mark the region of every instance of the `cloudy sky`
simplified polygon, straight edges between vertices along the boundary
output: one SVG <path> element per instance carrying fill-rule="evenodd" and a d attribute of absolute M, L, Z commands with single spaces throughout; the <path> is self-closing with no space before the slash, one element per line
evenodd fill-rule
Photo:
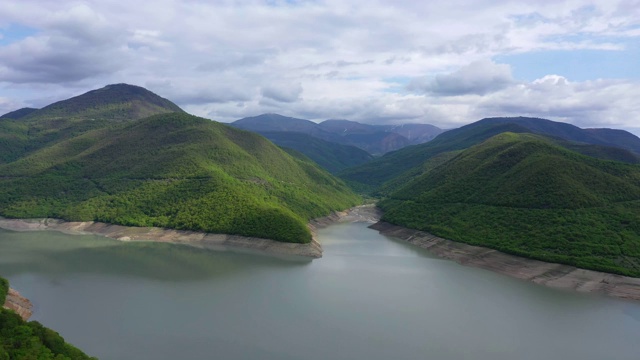
<path fill-rule="evenodd" d="M 315 120 L 342 118 L 371 123 L 429 123 L 450 129 L 489 116 L 534 116 L 572 123 L 582 127 L 621 127 L 640 135 L 640 0 L 557 1 L 553 0 L 503 1 L 495 0 L 463 0 L 430 1 L 400 0 L 254 1 L 160 0 L 148 1 L 96 0 L 74 1 L 26 0 L 3 0 L 0 4 L 0 114 L 26 106 L 39 107 L 109 84 L 123 82 L 143 86 L 173 101 L 191 113 L 223 122 L 267 112 Z"/>

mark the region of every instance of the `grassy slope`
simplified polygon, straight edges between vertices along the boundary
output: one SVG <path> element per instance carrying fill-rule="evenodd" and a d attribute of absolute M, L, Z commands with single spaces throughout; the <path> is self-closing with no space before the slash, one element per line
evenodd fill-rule
<path fill-rule="evenodd" d="M 411 228 L 428 231 L 442 237 L 475 245 L 485 246 L 513 254 L 586 268 L 640 277 L 640 166 L 595 159 L 562 148 L 549 139 L 529 134 L 504 133 L 471 148 L 427 172 L 392 194 L 379 204 L 385 211 L 384 220 Z"/>
<path fill-rule="evenodd" d="M 332 210 L 343 209 L 358 203 L 358 198 L 340 181 L 308 161 L 293 158 L 261 136 L 182 113 L 158 115 L 131 123 L 123 123 L 95 129 L 45 147 L 15 161 L 0 166 L 0 172 L 7 177 L 0 179 L 0 214 L 10 217 L 55 217 L 70 220 L 94 220 L 133 226 L 155 226 L 262 237 L 291 242 L 307 242 L 311 237 L 305 223 L 311 218 L 325 215 Z"/>
<path fill-rule="evenodd" d="M 0 278 L 0 360 L 9 359 L 34 359 L 45 360 L 49 359 L 64 360 L 68 359 L 79 360 L 91 358 L 75 347 L 65 342 L 63 338 L 57 333 L 49 329 L 44 327 L 39 323 L 34 321 L 28 322 L 24 321 L 16 314 L 12 311 L 4 309 L 1 306 L 5 302 L 5 298 L 9 287 L 6 279 Z"/>

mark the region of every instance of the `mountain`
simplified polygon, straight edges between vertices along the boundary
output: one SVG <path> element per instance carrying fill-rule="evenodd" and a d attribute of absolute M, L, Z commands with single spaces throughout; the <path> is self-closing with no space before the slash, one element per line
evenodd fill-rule
<path fill-rule="evenodd" d="M 26 107 L 8 113 L 1 116 L 0 115 L 0 119 L 20 119 L 32 113 L 33 112 L 38 110 L 39 109 Z"/>
<path fill-rule="evenodd" d="M 408 146 L 412 143 L 403 136 L 396 133 L 387 131 L 387 130 L 393 127 L 362 124 L 354 121 L 342 120 L 327 120 L 318 124 L 321 129 L 339 136 L 339 142 L 352 145 L 360 148 L 374 155 L 379 155 Z"/>
<path fill-rule="evenodd" d="M 277 114 L 264 114 L 256 116 L 244 118 L 236 121 L 229 125 L 241 129 L 260 133 L 265 132 L 291 132 L 302 133 L 314 136 L 318 138 L 330 141 L 337 138 L 329 133 L 324 131 L 315 123 L 309 120 L 288 117 Z"/>
<path fill-rule="evenodd" d="M 291 156 L 261 136 L 179 111 L 159 114 L 139 119 L 110 118 L 102 111 L 102 121 L 77 117 L 63 128 L 49 127 L 46 131 L 30 132 L 31 128 L 43 128 L 53 120 L 39 115 L 19 124 L 9 121 L 12 126 L 0 127 L 0 138 L 18 138 L 29 150 L 16 153 L 0 146 L 0 157 L 6 160 L 0 164 L 0 215 L 19 218 L 52 217 L 77 221 L 98 221 L 133 226 L 154 226 L 259 237 L 288 242 L 308 242 L 312 238 L 306 225 L 308 220 L 355 205 L 360 200 L 345 184 L 308 160 Z M 96 94 L 113 94 L 108 86 L 101 91 L 88 93 L 95 103 L 104 104 L 114 101 L 119 104 L 136 102 L 140 93 L 137 89 L 130 98 L 111 96 L 101 100 Z M 72 107 L 78 114 L 88 114 L 79 107 Z M 79 99 L 75 98 L 70 103 L 77 104 Z"/>
<path fill-rule="evenodd" d="M 169 100 L 165 99 L 142 87 L 126 84 L 113 84 L 72 98 L 51 104 L 24 117 L 25 120 L 45 119 L 50 122 L 58 119 L 126 121 L 135 120 L 156 114 L 174 112 L 182 112 L 183 110 Z"/>
<path fill-rule="evenodd" d="M 496 124 L 499 123 L 514 123 L 522 126 L 534 133 L 546 135 L 566 140 L 590 144 L 612 146 L 626 149 L 640 154 L 640 138 L 630 133 L 623 130 L 605 129 L 582 129 L 576 126 L 570 124 L 537 118 L 521 117 L 509 117 L 505 118 L 490 118 L 481 120 L 480 122 Z"/>
<path fill-rule="evenodd" d="M 293 149 L 300 152 L 331 173 L 335 173 L 350 167 L 356 166 L 372 160 L 373 156 L 361 149 L 353 146 L 329 142 L 303 133 L 287 132 L 261 132 L 259 133 L 280 147 Z"/>
<path fill-rule="evenodd" d="M 405 174 L 415 174 L 421 165 L 434 156 L 447 152 L 462 150 L 486 140 L 495 135 L 505 132 L 528 133 L 537 133 L 554 137 L 558 143 L 577 151 L 592 156 L 605 159 L 634 163 L 638 163 L 638 155 L 629 152 L 628 147 L 623 148 L 610 144 L 613 142 L 597 139 L 588 131 L 568 124 L 542 119 L 517 117 L 515 118 L 488 118 L 442 133 L 427 143 L 406 147 L 397 151 L 389 153 L 370 162 L 341 172 L 339 176 L 347 181 L 358 189 L 369 190 L 377 188 L 386 182 Z M 629 143 L 633 143 L 635 136 L 629 133 L 621 131 L 629 137 Z"/>
<path fill-rule="evenodd" d="M 183 112 L 177 105 L 141 87 L 124 84 L 117 84 L 106 86 L 69 99 L 57 102 L 41 109 L 32 111 L 16 120 L 7 118 L 0 120 L 0 164 L 17 159 L 19 156 L 47 146 L 60 140 L 75 136 L 89 130 L 111 125 L 116 122 L 136 120 L 151 115 L 174 112 Z M 17 112 L 26 112 L 19 109 Z"/>
<path fill-rule="evenodd" d="M 385 212 L 383 220 L 396 224 L 429 232 L 448 239 L 491 248 L 517 255 L 591 269 L 640 277 L 640 166 L 591 158 L 563 148 L 552 139 L 535 134 L 504 132 L 468 148 L 432 167 L 390 194 L 378 204 Z"/>
<path fill-rule="evenodd" d="M 292 132 L 303 133 L 327 141 L 357 147 L 374 155 L 379 155 L 402 148 L 411 144 L 430 140 L 436 134 L 443 131 L 435 127 L 427 124 L 387 125 L 370 125 L 347 120 L 327 120 L 317 124 L 308 120 L 293 118 L 275 114 L 264 114 L 259 116 L 244 118 L 231 123 L 232 126 L 246 130 L 257 132 L 262 134 L 266 132 Z M 412 141 L 405 137 L 402 133 L 410 134 Z"/>
<path fill-rule="evenodd" d="M 406 138 L 413 144 L 419 144 L 424 143 L 430 141 L 438 135 L 445 131 L 433 125 L 427 124 L 403 124 L 389 128 L 387 131 L 395 133 L 400 135 Z"/>

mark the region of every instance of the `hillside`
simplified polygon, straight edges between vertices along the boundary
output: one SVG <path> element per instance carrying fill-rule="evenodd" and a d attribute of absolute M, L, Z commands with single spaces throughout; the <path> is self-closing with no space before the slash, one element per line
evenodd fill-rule
<path fill-rule="evenodd" d="M 154 226 L 261 237 L 290 242 L 309 242 L 311 236 L 306 226 L 307 220 L 355 205 L 360 200 L 343 183 L 310 162 L 292 157 L 261 136 L 183 113 L 167 113 L 131 122 L 121 122 L 58 137 L 47 145 L 0 166 L 0 215 L 19 218 L 50 217 L 81 221 L 92 220 L 134 226 Z M 92 121 L 78 121 L 82 124 Z"/>
<path fill-rule="evenodd" d="M 572 150 L 597 158 L 633 163 L 638 163 L 640 158 L 626 147 L 622 147 L 606 143 L 590 135 L 591 131 L 578 128 L 572 125 L 543 119 L 527 118 L 519 118 L 490 118 L 481 120 L 456 129 L 446 131 L 427 143 L 411 146 L 389 153 L 370 162 L 341 172 L 339 176 L 348 182 L 355 188 L 371 191 L 380 187 L 386 182 L 402 176 L 405 182 L 414 175 L 419 174 L 418 170 L 420 166 L 434 156 L 448 152 L 462 150 L 486 140 L 493 136 L 504 132 L 527 133 L 538 133 L 554 137 L 557 143 Z M 622 131 L 627 137 L 627 143 L 633 143 L 635 136 L 629 133 Z M 619 135 L 619 131 L 614 132 Z"/>
<path fill-rule="evenodd" d="M 429 232 L 444 238 L 495 249 L 517 255 L 591 269 L 640 277 L 640 166 L 596 159 L 563 148 L 550 139 L 536 135 L 505 132 L 500 134 L 444 160 L 388 196 L 378 204 L 385 212 L 383 220 L 391 223 Z"/>
<path fill-rule="evenodd" d="M 279 146 L 296 150 L 303 154 L 331 173 L 335 173 L 350 167 L 356 166 L 372 160 L 373 156 L 363 150 L 353 146 L 345 145 L 334 143 L 317 138 L 307 134 L 291 132 L 261 132 L 260 134 Z"/>
<path fill-rule="evenodd" d="M 96 359 L 91 358 L 75 347 L 67 343 L 59 334 L 52 330 L 35 321 L 25 322 L 21 317 L 10 310 L 4 309 L 1 305 L 5 303 L 5 298 L 9 289 L 9 282 L 5 279 L 0 277 L 0 359 L 40 359 L 45 360 L 52 359 L 61 360 L 71 360 Z"/>

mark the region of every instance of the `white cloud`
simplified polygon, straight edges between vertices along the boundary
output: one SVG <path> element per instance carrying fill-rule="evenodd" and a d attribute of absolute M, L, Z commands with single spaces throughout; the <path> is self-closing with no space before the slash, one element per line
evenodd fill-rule
<path fill-rule="evenodd" d="M 447 74 L 440 74 L 433 77 L 423 77 L 415 79 L 409 84 L 408 88 L 414 91 L 430 93 L 436 95 L 450 96 L 470 94 L 482 95 L 499 90 L 508 86 L 514 82 L 511 72 L 510 66 L 505 64 L 497 64 L 489 60 L 482 60 L 474 62 L 451 73 Z"/>
<path fill-rule="evenodd" d="M 602 49 L 625 51 L 628 43 L 640 38 L 640 13 L 637 1 L 538 0 L 523 2 L 486 0 L 470 1 L 355 0 L 347 1 L 329 0 L 290 2 L 175 0 L 139 1 L 135 6 L 119 0 L 50 1 L 40 0 L 8 0 L 0 2 L 0 27 L 16 24 L 37 30 L 33 36 L 0 46 L 0 95 L 18 104 L 32 104 L 46 98 L 78 94 L 111 83 L 125 82 L 146 86 L 198 114 L 226 121 L 267 111 L 320 120 L 338 117 L 382 122 L 423 121 L 450 128 L 486 115 L 527 114 L 581 123 L 615 124 L 634 127 L 638 118 L 636 80 L 576 82 L 561 83 L 563 74 L 527 83 L 513 77 L 509 65 L 492 61 L 499 55 L 537 52 L 553 49 Z M 418 93 L 407 93 L 406 84 L 414 78 L 411 88 Z"/>

